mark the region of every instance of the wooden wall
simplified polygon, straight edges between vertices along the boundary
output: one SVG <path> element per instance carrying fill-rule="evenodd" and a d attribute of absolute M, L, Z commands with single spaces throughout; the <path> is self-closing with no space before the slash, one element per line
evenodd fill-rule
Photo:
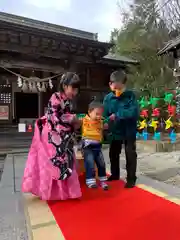
<path fill-rule="evenodd" d="M 99 66 L 95 65 L 97 66 L 90 66 L 89 69 L 85 68 L 83 77 L 82 79 L 82 75 L 80 73 L 81 81 L 83 78 L 82 86 L 80 93 L 77 99 L 76 106 L 76 111 L 79 113 L 83 113 L 87 112 L 89 103 L 94 99 L 98 101 L 102 101 L 104 97 L 104 96 L 109 90 L 108 83 L 109 85 L 109 78 L 110 74 L 112 71 L 109 67 L 105 68 L 103 65 Z M 85 75 L 86 72 L 86 77 Z"/>
<path fill-rule="evenodd" d="M 107 88 L 109 83 L 109 78 L 111 71 L 109 68 L 105 68 L 104 66 L 98 66 L 100 67 L 95 67 L 90 69 L 91 87 L 93 88 L 102 90 L 103 88 Z"/>

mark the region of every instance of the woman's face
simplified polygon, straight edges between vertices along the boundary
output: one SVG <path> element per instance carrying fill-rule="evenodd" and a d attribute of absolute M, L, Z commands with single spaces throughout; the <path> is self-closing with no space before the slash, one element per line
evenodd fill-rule
<path fill-rule="evenodd" d="M 70 86 L 64 86 L 64 92 L 68 99 L 72 99 L 77 95 L 79 90 L 77 89 L 79 88 L 73 88 L 73 87 L 69 85 Z"/>

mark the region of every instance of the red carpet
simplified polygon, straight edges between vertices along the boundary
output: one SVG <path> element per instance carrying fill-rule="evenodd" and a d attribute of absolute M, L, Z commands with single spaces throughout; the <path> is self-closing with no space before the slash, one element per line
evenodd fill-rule
<path fill-rule="evenodd" d="M 83 196 L 82 200 L 76 200 L 53 202 L 48 203 L 53 214 L 64 235 L 66 240 L 147 240 L 180 240 L 180 206 L 179 206 L 138 188 L 130 189 L 123 189 L 123 182 L 119 181 L 111 183 L 111 189 L 108 191 L 104 191 L 100 189 L 87 189 L 84 185 L 82 186 Z"/>

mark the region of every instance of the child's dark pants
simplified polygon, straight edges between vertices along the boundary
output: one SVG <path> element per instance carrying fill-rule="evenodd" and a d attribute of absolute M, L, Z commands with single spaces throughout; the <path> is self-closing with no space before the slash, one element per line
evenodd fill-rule
<path fill-rule="evenodd" d="M 86 172 L 86 184 L 93 184 L 96 182 L 95 177 L 95 164 L 96 164 L 98 171 L 99 180 L 101 181 L 105 181 L 107 180 L 106 173 L 106 169 L 103 155 L 102 153 L 101 146 L 100 144 L 98 145 L 90 145 L 84 148 L 84 160 Z"/>

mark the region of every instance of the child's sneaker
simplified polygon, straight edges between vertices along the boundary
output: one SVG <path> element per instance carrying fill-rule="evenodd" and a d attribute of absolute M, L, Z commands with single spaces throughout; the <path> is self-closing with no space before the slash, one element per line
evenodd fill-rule
<path fill-rule="evenodd" d="M 90 188 L 97 188 L 97 184 L 95 183 L 91 183 L 93 184 L 87 184 L 87 187 Z"/>
<path fill-rule="evenodd" d="M 102 181 L 101 183 L 100 181 L 100 185 L 103 189 L 104 190 L 108 190 L 109 188 L 108 184 L 107 183 Z"/>

